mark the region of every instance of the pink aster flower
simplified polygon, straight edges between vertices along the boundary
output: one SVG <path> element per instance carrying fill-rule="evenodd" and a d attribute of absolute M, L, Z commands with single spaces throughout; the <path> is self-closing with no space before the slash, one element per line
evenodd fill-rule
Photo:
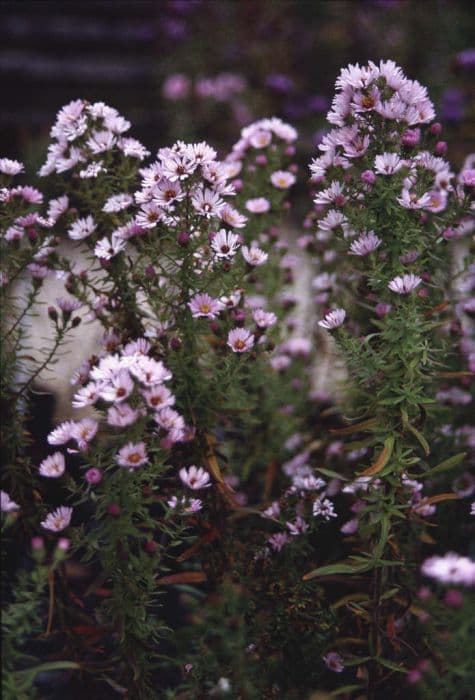
<path fill-rule="evenodd" d="M 140 410 L 132 408 L 126 401 L 112 406 L 108 409 L 107 418 L 107 423 L 114 427 L 125 427 L 132 424 L 137 421 L 142 414 Z"/>
<path fill-rule="evenodd" d="M 194 318 L 203 317 L 215 319 L 223 308 L 223 304 L 218 300 L 213 298 L 206 293 L 198 293 L 192 298 L 188 304 Z"/>
<path fill-rule="evenodd" d="M 262 265 L 266 262 L 268 258 L 268 254 L 257 246 L 253 245 L 251 247 L 243 246 L 241 251 L 243 257 L 248 264 L 252 266 L 258 266 Z"/>
<path fill-rule="evenodd" d="M 471 168 L 473 169 L 469 169 L 463 170 L 460 174 L 460 180 L 462 184 L 467 187 L 475 187 L 475 169 Z"/>
<path fill-rule="evenodd" d="M 371 231 L 362 235 L 350 245 L 349 255 L 365 256 L 376 250 L 380 246 L 382 242 L 380 238 L 372 231 Z"/>
<path fill-rule="evenodd" d="M 72 421 L 65 421 L 58 426 L 49 433 L 47 440 L 50 445 L 60 445 L 65 444 L 72 438 L 72 434 L 75 423 Z"/>
<path fill-rule="evenodd" d="M 48 514 L 45 520 L 40 523 L 43 528 L 55 532 L 60 532 L 70 525 L 73 509 L 69 507 L 61 506 L 53 512 Z"/>
<path fill-rule="evenodd" d="M 254 344 L 254 336 L 248 329 L 242 328 L 235 328 L 228 333 L 227 344 L 235 353 L 242 353 L 251 350 Z"/>
<path fill-rule="evenodd" d="M 346 315 L 346 310 L 338 308 L 331 311 L 325 315 L 324 319 L 318 322 L 318 325 L 328 330 L 332 330 L 342 325 L 345 319 Z"/>
<path fill-rule="evenodd" d="M 183 467 L 179 472 L 179 476 L 184 485 L 193 490 L 197 490 L 210 487 L 211 483 L 209 474 L 205 469 L 191 465 L 188 469 Z"/>
<path fill-rule="evenodd" d="M 202 501 L 199 499 L 190 499 L 185 496 L 179 498 L 174 495 L 167 502 L 167 504 L 170 508 L 180 510 L 184 513 L 189 514 L 199 512 L 202 508 Z"/>
<path fill-rule="evenodd" d="M 404 166 L 403 162 L 397 154 L 393 153 L 384 153 L 384 154 L 376 156 L 375 161 L 375 170 L 378 174 L 387 175 L 391 175 L 400 170 Z"/>
<path fill-rule="evenodd" d="M 286 524 L 288 528 L 291 535 L 296 536 L 303 534 L 308 530 L 309 526 L 301 516 L 297 516 L 296 520 L 292 523 L 293 522 L 287 522 Z"/>
<path fill-rule="evenodd" d="M 448 552 L 443 556 L 434 556 L 425 560 L 422 565 L 421 570 L 424 575 L 434 579 L 444 584 L 454 584 L 470 586 L 475 586 L 475 562 L 466 557 L 457 554 L 452 552 Z"/>
<path fill-rule="evenodd" d="M 150 389 L 142 391 L 142 395 L 149 407 L 156 411 L 160 410 L 167 407 L 173 406 L 175 402 L 175 398 L 170 390 L 166 387 L 162 385 L 155 385 Z"/>
<path fill-rule="evenodd" d="M 134 362 L 130 364 L 129 370 L 133 376 L 143 384 L 150 387 L 162 383 L 171 379 L 172 375 L 162 362 L 144 355 L 138 355 Z"/>
<path fill-rule="evenodd" d="M 281 551 L 284 546 L 292 541 L 292 538 L 285 532 L 277 533 L 269 537 L 267 541 L 273 550 L 277 552 Z"/>
<path fill-rule="evenodd" d="M 135 469 L 148 462 L 148 458 L 144 442 L 135 443 L 129 442 L 119 450 L 115 458 L 118 465 L 125 468 Z"/>
<path fill-rule="evenodd" d="M 253 311 L 252 316 L 254 321 L 259 328 L 267 328 L 273 325 L 277 322 L 277 316 L 272 312 L 267 312 L 260 308 Z"/>
<path fill-rule="evenodd" d="M 336 673 L 341 673 L 344 669 L 343 658 L 336 652 L 332 651 L 327 653 L 324 657 L 322 657 L 325 664 L 330 670 Z"/>
<path fill-rule="evenodd" d="M 234 228 L 243 228 L 248 220 L 248 218 L 240 213 L 237 209 L 228 204 L 227 204 L 220 210 L 220 217 L 223 222 L 228 225 Z"/>
<path fill-rule="evenodd" d="M 296 182 L 296 178 L 294 174 L 288 171 L 279 170 L 271 174 L 270 179 L 272 185 L 278 189 L 287 189 L 292 186 Z"/>
<path fill-rule="evenodd" d="M 312 508 L 312 512 L 315 517 L 319 516 L 325 518 L 323 519 L 328 520 L 333 517 L 338 517 L 334 510 L 334 506 L 332 502 L 328 499 L 322 498 L 321 497 L 314 500 Z"/>
<path fill-rule="evenodd" d="M 86 238 L 92 234 L 96 229 L 96 225 L 92 216 L 87 216 L 87 217 L 78 219 L 72 224 L 68 230 L 68 235 L 70 239 L 75 240 L 81 240 Z"/>
<path fill-rule="evenodd" d="M 7 158 L 0 158 L 0 172 L 10 176 L 14 176 L 24 171 L 24 166 L 21 162 Z"/>
<path fill-rule="evenodd" d="M 112 235 L 111 239 L 104 237 L 97 242 L 93 253 L 99 258 L 103 260 L 109 260 L 116 256 L 120 252 L 126 248 L 126 241 L 117 236 L 117 230 Z"/>
<path fill-rule="evenodd" d="M 208 219 L 214 216 L 219 216 L 224 204 L 224 202 L 216 191 L 206 188 L 200 188 L 193 193 L 192 198 L 192 205 L 197 212 Z"/>
<path fill-rule="evenodd" d="M 19 505 L 11 499 L 8 493 L 2 490 L 0 493 L 0 508 L 1 512 L 7 513 L 15 511 L 20 509 Z"/>
<path fill-rule="evenodd" d="M 113 195 L 108 198 L 102 208 L 102 211 L 109 213 L 116 213 L 122 211 L 132 205 L 134 201 L 132 196 L 127 193 L 118 193 L 120 194 Z"/>
<path fill-rule="evenodd" d="M 85 418 L 73 424 L 71 431 L 71 437 L 76 440 L 79 449 L 83 451 L 87 450 L 89 443 L 94 437 L 96 434 L 99 426 L 98 422 L 90 418 Z"/>
<path fill-rule="evenodd" d="M 63 475 L 65 471 L 65 459 L 63 454 L 59 452 L 55 452 L 54 454 L 49 456 L 42 461 L 39 467 L 39 474 L 42 476 L 52 478 L 57 478 Z"/>
<path fill-rule="evenodd" d="M 100 397 L 106 401 L 119 403 L 125 400 L 130 395 L 134 388 L 134 383 L 130 376 L 129 372 L 125 369 L 121 369 L 118 373 L 109 379 L 108 383 L 103 386 L 99 391 Z"/>
<path fill-rule="evenodd" d="M 412 273 L 408 273 L 401 276 L 397 276 L 388 284 L 388 288 L 392 291 L 396 293 L 401 295 L 408 294 L 414 290 L 422 281 L 420 277 Z"/>
<path fill-rule="evenodd" d="M 227 231 L 224 229 L 220 229 L 213 238 L 211 242 L 211 247 L 217 258 L 229 258 L 235 256 L 240 244 L 240 238 L 237 234 Z"/>
<path fill-rule="evenodd" d="M 255 198 L 247 200 L 245 204 L 246 209 L 252 213 L 257 214 L 262 214 L 268 212 L 270 209 L 270 203 L 267 199 L 263 197 L 258 197 L 260 198 Z"/>

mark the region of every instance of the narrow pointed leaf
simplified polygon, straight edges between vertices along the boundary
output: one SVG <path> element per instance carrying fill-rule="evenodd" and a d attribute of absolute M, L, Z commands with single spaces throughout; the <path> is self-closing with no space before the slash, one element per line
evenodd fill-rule
<path fill-rule="evenodd" d="M 361 471 L 360 476 L 372 476 L 380 472 L 385 467 L 389 460 L 391 456 L 393 450 L 394 442 L 394 437 L 390 436 L 385 440 L 383 448 L 376 461 L 372 465 L 362 472 Z"/>

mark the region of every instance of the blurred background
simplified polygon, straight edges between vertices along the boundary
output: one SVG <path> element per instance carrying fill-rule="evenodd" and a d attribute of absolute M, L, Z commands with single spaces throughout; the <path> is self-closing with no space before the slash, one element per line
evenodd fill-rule
<path fill-rule="evenodd" d="M 7 157 L 25 159 L 33 170 L 44 160 L 49 131 L 59 107 L 73 99 L 102 100 L 118 109 L 133 125 L 130 135 L 138 137 L 153 152 L 179 138 L 186 140 L 208 140 L 223 153 L 237 140 L 240 128 L 255 119 L 276 114 L 296 126 L 301 134 L 300 147 L 301 162 L 307 164 L 325 130 L 325 117 L 340 68 L 349 63 L 392 58 L 403 67 L 407 75 L 427 85 L 444 127 L 452 162 L 460 167 L 466 153 L 475 151 L 475 16 L 472 3 L 458 0 L 92 0 L 83 1 L 3 0 L 0 5 L 0 74 L 4 98 L 0 113 L 0 152 Z"/>

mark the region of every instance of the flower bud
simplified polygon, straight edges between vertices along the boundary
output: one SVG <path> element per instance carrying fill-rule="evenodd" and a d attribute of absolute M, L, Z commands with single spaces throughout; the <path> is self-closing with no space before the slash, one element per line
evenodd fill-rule
<path fill-rule="evenodd" d="M 442 131 L 442 127 L 441 123 L 437 122 L 435 122 L 430 126 L 429 130 L 432 135 L 439 136 Z"/>
<path fill-rule="evenodd" d="M 156 542 L 152 540 L 150 540 L 146 542 L 145 547 L 145 551 L 149 554 L 154 555 L 157 550 L 158 546 Z"/>
<path fill-rule="evenodd" d="M 48 309 L 48 316 L 52 321 L 57 322 L 58 318 L 58 313 L 55 307 L 53 306 L 49 306 Z"/>
<path fill-rule="evenodd" d="M 112 503 L 107 506 L 107 513 L 112 517 L 119 517 L 121 513 L 121 509 L 118 503 Z"/>
<path fill-rule="evenodd" d="M 180 349 L 182 344 L 181 339 L 175 336 L 170 339 L 170 347 L 171 349 L 176 351 Z"/>
<path fill-rule="evenodd" d="M 180 246 L 185 247 L 187 246 L 190 238 L 190 234 L 186 231 L 181 231 L 178 235 L 177 241 Z"/>
<path fill-rule="evenodd" d="M 436 155 L 441 156 L 445 155 L 447 152 L 448 147 L 446 142 L 444 141 L 440 141 L 436 143 L 434 150 L 436 154 Z"/>
<path fill-rule="evenodd" d="M 365 170 L 361 175 L 361 180 L 366 184 L 373 185 L 376 180 L 376 176 L 374 172 L 370 170 Z"/>
<path fill-rule="evenodd" d="M 93 485 L 97 484 L 101 482 L 103 477 L 102 471 L 97 468 L 93 467 L 89 469 L 85 474 L 85 478 L 88 483 Z"/>

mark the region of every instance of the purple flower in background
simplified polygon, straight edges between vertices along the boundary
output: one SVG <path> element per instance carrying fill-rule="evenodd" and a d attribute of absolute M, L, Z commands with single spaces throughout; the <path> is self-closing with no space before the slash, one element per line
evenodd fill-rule
<path fill-rule="evenodd" d="M 292 78 L 284 74 L 274 73 L 267 76 L 265 83 L 266 87 L 276 92 L 285 94 L 291 92 L 294 88 L 294 82 Z"/>
<path fill-rule="evenodd" d="M 325 664 L 330 670 L 337 673 L 341 673 L 344 669 L 343 658 L 336 652 L 332 651 L 327 653 L 324 657 L 322 657 Z"/>
<path fill-rule="evenodd" d="M 448 88 L 443 93 L 441 97 L 440 116 L 444 121 L 459 122 L 464 118 L 464 96 L 462 91 L 456 88 Z"/>
<path fill-rule="evenodd" d="M 475 69 L 475 48 L 469 48 L 457 54 L 456 60 L 459 67 L 467 69 Z"/>

